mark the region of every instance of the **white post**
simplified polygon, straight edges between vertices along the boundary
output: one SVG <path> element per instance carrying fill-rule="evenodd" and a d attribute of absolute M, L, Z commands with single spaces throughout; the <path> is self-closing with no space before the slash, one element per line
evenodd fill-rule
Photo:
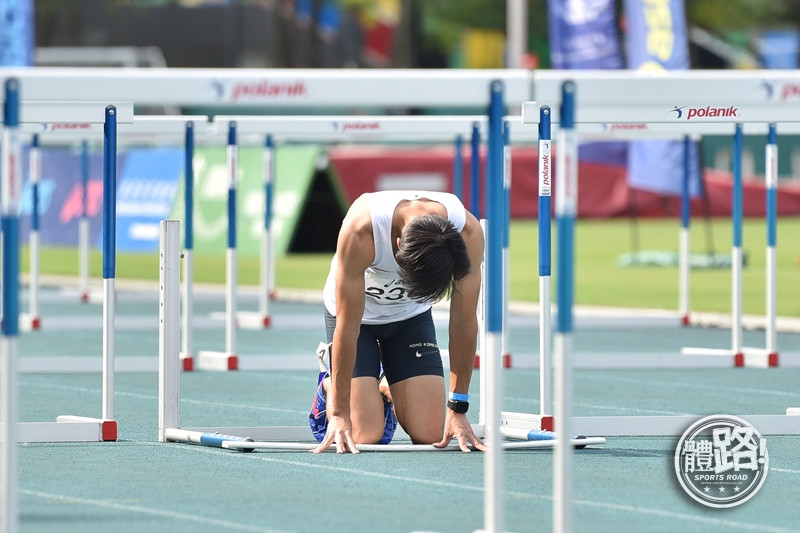
<path fill-rule="evenodd" d="M 40 244 L 38 202 L 39 197 L 38 190 L 41 174 L 41 150 L 39 146 L 38 135 L 35 134 L 29 155 L 30 166 L 29 170 L 32 193 L 32 224 L 30 234 L 30 247 L 29 251 L 30 263 L 29 288 L 29 309 L 30 327 L 37 330 L 39 326 L 39 298 Z"/>
<path fill-rule="evenodd" d="M 233 121 L 229 127 L 229 140 L 227 148 L 228 183 L 228 246 L 226 252 L 226 331 L 226 353 L 230 356 L 236 353 L 236 320 L 237 306 L 236 295 L 237 273 L 236 246 L 236 198 L 238 163 L 238 147 L 236 143 L 236 125 Z"/>
<path fill-rule="evenodd" d="M 183 278 L 184 288 L 182 296 L 183 301 L 182 324 L 182 344 L 181 357 L 191 357 L 193 353 L 192 338 L 193 296 L 193 250 L 189 249 L 184 249 L 183 266 Z"/>
<path fill-rule="evenodd" d="M 265 202 L 265 212 L 261 248 L 261 286 L 259 306 L 260 313 L 264 327 L 269 326 L 270 320 L 269 300 L 273 297 L 275 289 L 274 280 L 275 258 L 273 253 L 272 224 L 272 211 L 275 165 L 275 151 L 271 136 L 267 136 L 263 156 L 263 167 Z"/>
<path fill-rule="evenodd" d="M 192 343 L 193 335 L 193 245 L 194 181 L 194 161 L 195 131 L 193 122 L 189 121 L 185 123 L 184 158 L 184 230 L 185 234 L 184 247 L 184 266 L 183 281 L 184 285 L 182 307 L 182 350 L 180 356 L 184 370 L 193 370 L 193 347 Z"/>
<path fill-rule="evenodd" d="M 742 157 L 743 135 L 742 124 L 736 124 L 734 139 L 734 151 L 732 164 L 733 182 L 733 205 L 732 209 L 733 241 L 731 258 L 732 262 L 732 324 L 731 328 L 732 342 L 732 350 L 737 366 L 744 366 L 742 335 L 742 281 L 743 267 L 742 234 L 743 201 L 742 192 Z"/>
<path fill-rule="evenodd" d="M 765 181 L 767 197 L 767 239 L 766 262 L 766 312 L 767 316 L 766 335 L 766 349 L 768 361 L 768 365 L 778 365 L 777 330 L 777 285 L 776 278 L 777 210 L 778 166 L 778 151 L 776 125 L 772 123 L 769 128 L 769 133 L 766 151 Z"/>
<path fill-rule="evenodd" d="M 115 293 L 116 230 L 117 120 L 116 107 L 110 105 L 105 108 L 104 139 L 103 204 L 103 344 L 102 371 L 102 419 L 111 421 L 114 417 L 115 323 Z"/>
<path fill-rule="evenodd" d="M 165 220 L 160 222 L 159 316 L 159 442 L 166 442 L 165 429 L 179 427 L 179 342 L 178 335 L 180 291 L 180 222 L 172 220 Z"/>
<path fill-rule="evenodd" d="M 550 106 L 543 106 L 539 113 L 538 169 L 539 173 L 538 193 L 539 289 L 540 314 L 539 323 L 540 373 L 540 415 L 552 415 L 552 345 L 551 272 L 551 202 L 553 178 L 551 122 Z M 567 136 L 567 132 L 562 129 L 559 134 L 558 168 L 564 168 L 573 163 L 568 157 L 570 153 L 568 142 L 574 142 L 574 136 Z"/>
<path fill-rule="evenodd" d="M 573 513 L 573 462 L 571 437 L 573 433 L 572 412 L 572 361 L 573 341 L 571 333 L 558 331 L 555 335 L 554 342 L 554 353 L 558 363 L 555 370 L 555 388 L 556 392 L 555 413 L 557 439 L 554 451 L 554 474 L 553 491 L 554 523 L 553 531 L 557 533 L 568 533 L 573 531 L 572 523 Z"/>
<path fill-rule="evenodd" d="M 554 343 L 556 366 L 554 383 L 555 395 L 555 428 L 558 435 L 554 452 L 553 475 L 553 531 L 557 533 L 571 533 L 573 529 L 573 462 L 571 437 L 573 433 L 572 410 L 572 379 L 574 276 L 574 235 L 575 223 L 578 213 L 578 147 L 574 125 L 575 109 L 575 83 L 568 81 L 562 85 L 562 102 L 560 110 L 560 123 L 564 144 L 559 146 L 565 156 L 563 165 L 559 164 L 556 169 L 556 213 L 558 240 L 557 290 L 558 322 Z"/>
<path fill-rule="evenodd" d="M 19 235 L 19 218 L 18 214 L 22 183 L 21 170 L 21 154 L 19 134 L 19 82 L 14 78 L 5 81 L 3 128 L 2 133 L 2 167 L 0 177 L 0 209 L 4 234 L 2 241 L 2 335 L 0 339 L 0 351 L 3 395 L 0 410 L 1 421 L 0 446 L 0 474 L 2 497 L 0 526 L 4 533 L 16 533 L 19 524 L 18 507 L 18 474 L 17 470 L 18 440 L 17 410 L 18 394 L 17 386 L 19 345 L 18 340 Z"/>
<path fill-rule="evenodd" d="M 89 255 L 90 251 L 89 240 L 89 222 L 88 217 L 82 216 L 78 222 L 79 258 L 79 291 L 80 297 L 83 302 L 88 302 L 90 299 L 90 294 Z"/>
<path fill-rule="evenodd" d="M 0 476 L 2 476 L 2 507 L 0 511 L 2 515 L 2 533 L 15 533 L 18 528 L 18 497 L 17 493 L 18 475 L 17 461 L 18 453 L 17 443 L 18 439 L 17 413 L 18 391 L 17 383 L 18 369 L 18 343 L 16 338 L 3 335 L 0 345 L 2 349 L 2 384 L 3 394 L 2 403 L 0 407 L 2 419 L 0 441 L 2 448 L 2 457 L 0 457 Z"/>
<path fill-rule="evenodd" d="M 510 341 L 510 334 L 508 322 L 508 317 L 510 298 L 510 258 L 509 254 L 510 234 L 510 223 L 511 217 L 510 213 L 511 173 L 510 123 L 503 121 L 503 150 L 502 155 L 503 161 L 502 176 L 503 184 L 502 188 L 503 194 L 503 215 L 502 220 L 503 228 L 501 261 L 502 265 L 502 331 L 501 354 L 501 363 L 503 367 L 510 368 L 511 364 Z"/>
<path fill-rule="evenodd" d="M 691 320 L 690 315 L 689 303 L 690 299 L 690 229 L 687 227 L 681 227 L 679 231 L 679 298 L 678 309 L 680 318 L 683 325 L 689 325 Z"/>
<path fill-rule="evenodd" d="M 81 151 L 81 165 L 82 179 L 81 215 L 78 221 L 79 289 L 79 293 L 80 297 L 83 302 L 88 302 L 90 298 L 90 287 L 89 256 L 90 252 L 89 235 L 88 203 L 89 171 L 89 145 L 87 141 L 83 141 Z"/>

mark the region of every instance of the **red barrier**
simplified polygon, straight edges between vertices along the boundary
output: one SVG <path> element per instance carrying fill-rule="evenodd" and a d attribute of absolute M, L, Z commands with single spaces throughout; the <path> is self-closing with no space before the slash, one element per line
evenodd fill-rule
<path fill-rule="evenodd" d="M 425 148 L 343 147 L 331 149 L 330 163 L 349 203 L 364 192 L 393 188 L 453 190 L 453 149 L 448 147 Z M 627 185 L 626 169 L 621 166 L 582 162 L 579 166 L 579 187 L 578 216 L 584 218 L 604 218 L 634 215 L 642 217 L 677 217 L 680 213 L 680 198 L 631 189 Z M 538 162 L 536 149 L 523 147 L 512 149 L 511 214 L 512 218 L 537 218 Z M 707 212 L 702 198 L 693 198 L 691 204 L 692 215 L 731 216 L 731 182 L 730 173 L 704 169 L 705 187 L 708 193 Z M 744 177 L 744 217 L 764 217 L 766 203 L 763 177 Z M 800 186 L 780 183 L 778 191 L 778 208 L 780 216 L 800 215 Z M 469 156 L 465 149 L 463 174 L 464 184 L 463 199 L 467 205 L 470 199 Z M 480 167 L 482 180 L 486 165 L 483 156 Z M 475 213 L 473 206 L 467 206 Z"/>

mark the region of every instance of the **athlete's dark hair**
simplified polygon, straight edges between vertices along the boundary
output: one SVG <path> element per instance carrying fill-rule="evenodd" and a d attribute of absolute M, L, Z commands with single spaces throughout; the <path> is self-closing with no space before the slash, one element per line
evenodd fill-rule
<path fill-rule="evenodd" d="M 396 254 L 396 260 L 400 268 L 401 281 L 406 288 L 408 297 L 416 301 L 433 303 L 449 296 L 453 288 L 453 283 L 465 277 L 471 269 L 471 263 L 463 237 L 448 219 L 434 215 L 424 215 L 414 219 L 404 228 L 400 241 L 400 245 Z"/>

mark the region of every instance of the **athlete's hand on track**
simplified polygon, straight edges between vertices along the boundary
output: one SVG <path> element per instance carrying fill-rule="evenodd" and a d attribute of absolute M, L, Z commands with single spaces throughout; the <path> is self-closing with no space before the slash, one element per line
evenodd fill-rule
<path fill-rule="evenodd" d="M 457 439 L 460 449 L 464 452 L 471 452 L 470 447 L 482 451 L 487 451 L 487 447 L 475 434 L 465 414 L 456 413 L 448 408 L 447 410 L 443 438 L 439 443 L 433 443 L 433 446 L 441 448 L 445 447 L 450 443 L 453 438 Z"/>
<path fill-rule="evenodd" d="M 335 442 L 337 454 L 350 452 L 354 454 L 360 453 L 353 440 L 351 426 L 349 418 L 337 416 L 329 416 L 328 427 L 325 437 L 317 447 L 312 449 L 310 453 L 319 453 L 329 448 L 331 444 Z"/>

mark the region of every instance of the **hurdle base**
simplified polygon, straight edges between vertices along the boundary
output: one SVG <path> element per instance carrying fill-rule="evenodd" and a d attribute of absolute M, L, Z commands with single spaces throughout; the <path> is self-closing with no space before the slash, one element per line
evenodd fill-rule
<path fill-rule="evenodd" d="M 271 318 L 269 315 L 265 315 L 258 312 L 241 312 L 236 315 L 237 328 L 238 327 L 242 329 L 256 330 L 269 328 L 271 325 Z"/>
<path fill-rule="evenodd" d="M 24 422 L 18 423 L 18 443 L 89 442 L 101 442 L 116 441 L 118 434 L 117 421 L 108 419 L 101 419 L 69 415 L 62 415 L 57 417 L 57 422 Z"/>
<path fill-rule="evenodd" d="M 555 420 L 554 415 L 525 413 L 510 412 L 502 411 L 500 417 L 501 432 L 512 430 L 523 430 L 527 431 L 536 430 L 555 432 Z"/>
<path fill-rule="evenodd" d="M 20 329 L 27 332 L 32 331 L 36 331 L 40 330 L 41 326 L 41 317 L 38 315 L 34 315 L 27 313 L 19 313 L 19 319 Z"/>
<path fill-rule="evenodd" d="M 186 428 L 165 428 L 163 439 L 167 442 L 180 442 L 243 451 L 250 451 L 260 449 L 309 451 L 318 446 L 317 442 L 310 441 L 309 429 L 304 426 L 277 426 L 269 427 Z M 357 446 L 361 452 L 382 451 L 397 452 L 418 451 L 459 451 L 461 447 L 453 443 L 443 448 L 437 448 L 431 445 L 394 442 L 390 444 L 378 445 L 365 444 Z M 524 439 L 520 441 L 502 443 L 503 449 L 537 448 L 552 448 L 556 443 L 557 439 L 542 439 L 536 440 Z M 577 448 L 606 443 L 604 437 L 571 439 L 571 443 Z M 397 440 L 403 440 L 404 435 L 399 435 Z"/>
<path fill-rule="evenodd" d="M 743 366 L 764 368 L 771 367 L 775 367 L 779 366 L 779 357 L 777 352 L 765 349 L 744 347 L 742 350 L 744 359 Z"/>
<path fill-rule="evenodd" d="M 786 411 L 786 415 L 793 416 L 800 416 L 800 408 L 787 408 Z"/>
<path fill-rule="evenodd" d="M 728 349 L 699 348 L 695 347 L 683 347 L 680 355 L 693 356 L 732 357 L 732 363 L 734 367 L 744 367 L 746 362 L 744 353 Z"/>
<path fill-rule="evenodd" d="M 89 303 L 98 304 L 103 303 L 103 291 L 100 289 L 93 289 L 95 288 L 85 289 L 82 288 L 74 289 L 63 288 L 59 293 L 67 297 L 73 297 L 77 296 L 80 302 L 88 304 Z"/>
<path fill-rule="evenodd" d="M 511 368 L 512 364 L 511 355 L 507 353 L 501 356 L 501 363 L 503 368 Z M 480 355 L 476 354 L 474 361 L 474 369 L 480 369 Z"/>
<path fill-rule="evenodd" d="M 200 370 L 225 371 L 238 370 L 238 355 L 224 352 L 206 351 L 201 351 L 197 353 L 196 367 Z"/>
<path fill-rule="evenodd" d="M 188 353 L 182 352 L 179 354 L 181 369 L 184 371 L 194 371 L 194 359 L 192 355 Z"/>

